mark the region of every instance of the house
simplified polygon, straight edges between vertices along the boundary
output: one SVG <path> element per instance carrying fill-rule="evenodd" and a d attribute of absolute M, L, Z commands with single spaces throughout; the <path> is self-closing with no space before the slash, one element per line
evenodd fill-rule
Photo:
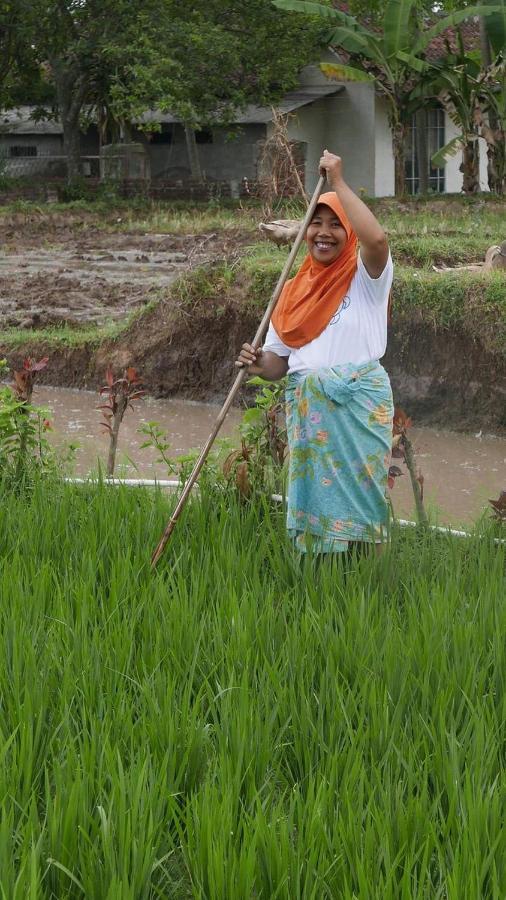
<path fill-rule="evenodd" d="M 342 156 L 347 180 L 353 189 L 368 196 L 390 196 L 394 194 L 394 162 L 386 102 L 370 83 L 340 83 L 328 81 L 317 65 L 307 67 L 301 72 L 299 89 L 287 94 L 277 108 L 288 117 L 288 136 L 297 147 L 298 161 L 302 162 L 306 191 L 312 193 L 318 179 L 318 162 L 322 150 L 327 148 Z M 272 109 L 251 106 L 239 115 L 231 128 L 214 128 L 196 134 L 201 166 L 206 177 L 212 180 L 228 180 L 237 185 L 244 178 L 254 181 L 258 175 L 258 163 L 261 145 L 272 130 Z M 148 137 L 137 131 L 136 139 L 148 141 L 152 178 L 189 178 L 190 172 L 183 128 L 173 116 L 150 111 L 140 119 L 144 129 L 151 121 L 160 123 L 161 131 Z M 428 110 L 427 144 L 429 157 L 459 133 L 441 106 Z M 462 189 L 461 156 L 458 152 L 443 168 L 431 171 L 429 183 L 434 192 L 459 193 Z M 406 149 L 406 176 L 408 191 L 417 192 L 417 169 L 413 122 Z M 480 138 L 480 181 L 482 190 L 488 190 L 486 143 Z"/>
<path fill-rule="evenodd" d="M 63 129 L 61 123 L 52 116 L 45 119 L 32 119 L 36 107 L 24 106 L 0 112 L 0 173 L 14 178 L 27 176 L 46 175 L 56 177 L 65 175 L 65 158 L 63 152 Z M 81 151 L 83 158 L 83 175 L 90 175 L 98 171 L 98 131 L 95 125 L 90 125 L 87 130 L 81 134 Z"/>
<path fill-rule="evenodd" d="M 394 163 L 386 103 L 370 83 L 339 83 L 327 80 L 318 66 L 307 66 L 301 73 L 299 87 L 285 96 L 276 108 L 288 116 L 288 135 L 295 148 L 297 160 L 308 193 L 312 193 L 318 178 L 318 161 L 324 148 L 330 149 L 343 157 L 346 178 L 353 189 L 368 196 L 389 196 L 394 194 Z M 215 127 L 197 132 L 196 139 L 202 172 L 209 181 L 227 182 L 233 194 L 237 194 L 243 181 L 254 182 L 258 179 L 262 143 L 273 131 L 273 112 L 271 108 L 251 106 L 238 114 L 235 122 L 227 127 Z M 0 172 L 9 175 L 64 175 L 63 137 L 61 124 L 55 120 L 33 121 L 30 106 L 0 114 Z M 130 138 L 146 155 L 151 179 L 186 182 L 190 174 L 184 127 L 172 114 L 149 111 L 133 124 Z M 442 107 L 429 110 L 428 142 L 429 156 L 457 134 L 455 127 Z M 462 190 L 461 158 L 459 153 L 447 162 L 445 168 L 431 171 L 430 188 L 438 192 L 457 193 Z M 98 130 L 92 123 L 81 137 L 84 175 L 98 174 L 100 151 Z M 415 193 L 417 188 L 415 143 L 412 135 L 406 149 L 406 173 L 408 190 Z M 483 190 L 488 190 L 486 144 L 480 139 L 480 182 Z M 160 130 L 148 130 L 151 122 Z"/>
<path fill-rule="evenodd" d="M 331 149 L 343 158 L 346 177 L 351 187 L 357 192 L 362 191 L 369 196 L 390 196 L 394 194 L 394 161 L 386 101 L 377 92 L 372 83 L 345 83 L 341 90 L 312 105 L 311 109 L 300 109 L 289 125 L 290 138 L 295 141 L 306 141 L 311 144 L 306 163 L 306 187 L 309 193 L 314 189 L 318 176 L 314 158 L 317 147 Z M 443 108 L 434 107 L 428 110 L 427 144 L 429 157 L 459 133 Z M 461 154 L 459 153 L 447 161 L 445 168 L 431 171 L 429 188 L 435 192 L 458 193 L 462 191 Z M 406 178 L 408 191 L 416 194 L 417 186 L 414 132 L 414 120 L 406 148 Z M 301 84 L 310 87 L 329 83 L 318 66 L 308 66 L 301 74 Z M 482 190 L 488 190 L 486 143 L 480 138 L 480 184 Z"/>

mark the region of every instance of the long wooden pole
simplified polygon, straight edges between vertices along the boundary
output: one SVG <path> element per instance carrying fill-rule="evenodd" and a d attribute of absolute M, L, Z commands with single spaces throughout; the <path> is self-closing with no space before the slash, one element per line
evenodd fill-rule
<path fill-rule="evenodd" d="M 176 506 L 160 540 L 151 558 L 151 566 L 154 567 L 161 556 L 203 465 L 231 406 L 245 378 L 248 374 L 248 367 L 243 367 L 239 372 L 227 397 L 220 411 L 213 429 L 203 448 L 187 481 Z M 284 267 L 274 290 L 270 301 L 252 342 L 252 346 L 255 350 L 259 348 L 274 309 L 293 265 L 309 224 L 312 218 L 325 181 L 325 176 L 320 176 L 319 180 L 312 197 L 305 216 Z"/>

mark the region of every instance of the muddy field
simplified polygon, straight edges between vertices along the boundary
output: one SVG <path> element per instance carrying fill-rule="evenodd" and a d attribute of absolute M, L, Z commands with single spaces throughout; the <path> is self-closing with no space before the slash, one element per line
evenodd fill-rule
<path fill-rule="evenodd" d="M 117 320 L 159 296 L 183 271 L 233 253 L 244 241 L 243 236 L 232 232 L 175 236 L 162 234 L 102 230 L 85 219 L 69 217 L 62 221 L 50 222 L 34 217 L 14 217 L 0 227 L 1 252 L 0 257 L 0 328 L 20 328 L 27 329 L 66 325 L 71 326 L 100 325 Z"/>

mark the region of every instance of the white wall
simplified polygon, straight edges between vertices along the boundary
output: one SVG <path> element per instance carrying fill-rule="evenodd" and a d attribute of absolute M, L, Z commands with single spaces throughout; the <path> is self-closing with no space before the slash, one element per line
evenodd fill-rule
<path fill-rule="evenodd" d="M 306 188 L 311 194 L 318 180 L 318 162 L 321 152 L 326 148 L 342 157 L 345 177 L 352 189 L 358 192 L 362 189 L 370 196 L 374 194 L 375 186 L 374 90 L 371 84 L 339 83 L 326 78 L 318 66 L 308 66 L 301 72 L 301 85 L 321 85 L 341 87 L 340 91 L 324 98 L 298 110 L 299 129 L 293 132 L 293 139 L 306 141 L 308 145 L 308 155 L 306 163 Z M 327 53 L 322 55 L 322 61 L 336 62 L 336 55 Z"/>
<path fill-rule="evenodd" d="M 305 187 L 309 195 L 313 192 L 319 177 L 319 162 L 326 138 L 326 121 L 325 102 L 321 100 L 298 109 L 295 113 L 291 114 L 288 127 L 288 134 L 291 141 L 305 142 L 306 146 L 305 173 Z"/>
<path fill-rule="evenodd" d="M 462 152 L 459 150 L 456 155 L 450 158 L 446 163 L 445 176 L 445 183 L 446 193 L 459 193 L 462 191 L 463 177 L 459 169 L 462 161 Z M 487 164 L 487 151 L 486 142 L 481 138 L 479 139 L 480 151 L 480 186 L 482 191 L 488 191 Z M 445 116 L 445 144 L 456 137 L 459 132 L 455 125 L 446 113 Z"/>
<path fill-rule="evenodd" d="M 374 195 L 375 185 L 375 125 L 374 90 L 371 85 L 347 83 L 342 92 L 327 100 L 327 147 L 340 155 L 343 160 L 343 168 L 345 179 L 355 192 L 363 192 L 370 196 Z"/>
<path fill-rule="evenodd" d="M 375 109 L 375 173 L 374 196 L 380 197 L 387 196 L 393 196 L 395 192 L 394 172 L 395 168 L 392 144 L 391 130 L 388 122 L 387 107 L 386 101 L 381 96 L 376 96 Z"/>

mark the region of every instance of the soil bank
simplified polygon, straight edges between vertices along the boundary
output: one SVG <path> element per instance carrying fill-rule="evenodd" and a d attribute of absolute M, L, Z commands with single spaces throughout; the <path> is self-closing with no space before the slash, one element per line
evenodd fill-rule
<path fill-rule="evenodd" d="M 104 383 L 105 370 L 110 364 L 116 373 L 131 365 L 139 371 L 148 392 L 155 397 L 178 397 L 196 400 L 219 400 L 226 395 L 236 374 L 233 362 L 242 343 L 253 337 L 278 273 L 279 261 L 269 268 L 242 267 L 241 254 L 252 237 L 236 231 L 178 236 L 163 234 L 98 232 L 93 222 L 61 223 L 51 231 L 37 219 L 5 227 L 0 274 L 0 309 L 4 329 L 15 329 L 3 342 L 0 334 L 0 353 L 13 369 L 21 367 L 23 358 L 49 356 L 49 363 L 39 380 L 55 386 L 95 388 Z M 465 430 L 506 433 L 506 289 L 506 279 L 496 283 L 492 298 L 485 297 L 487 287 L 478 281 L 457 283 L 428 275 L 417 279 L 401 273 L 394 294 L 394 311 L 384 365 L 391 376 L 396 404 L 404 407 L 416 423 Z M 115 323 L 115 332 L 102 327 L 106 321 Z M 46 246 L 41 249 L 41 228 L 45 228 Z M 245 388 L 242 399 L 247 399 L 251 389 Z"/>
<path fill-rule="evenodd" d="M 41 379 L 44 383 L 69 387 L 94 388 L 104 383 L 104 373 L 109 364 L 116 372 L 132 364 L 141 374 L 147 391 L 154 397 L 176 396 L 196 400 L 219 400 L 226 395 L 236 374 L 233 362 L 243 341 L 250 340 L 258 325 L 259 316 L 250 310 L 244 310 L 239 302 L 221 304 L 218 311 L 214 303 L 202 304 L 198 310 L 189 311 L 180 305 L 164 300 L 135 320 L 127 330 L 117 338 L 106 340 L 97 345 L 91 340 L 78 347 L 59 347 L 46 340 L 29 342 L 20 349 L 0 345 L 0 354 L 6 357 L 12 369 L 20 367 L 25 356 L 50 356 L 50 362 Z M 460 430 L 474 429 L 500 433 L 506 432 L 506 363 L 483 345 L 478 336 L 474 339 L 455 328 L 450 332 L 432 327 L 417 315 L 391 324 L 388 350 L 383 362 L 391 377 L 396 405 L 402 405 L 417 423 L 443 426 Z"/>

